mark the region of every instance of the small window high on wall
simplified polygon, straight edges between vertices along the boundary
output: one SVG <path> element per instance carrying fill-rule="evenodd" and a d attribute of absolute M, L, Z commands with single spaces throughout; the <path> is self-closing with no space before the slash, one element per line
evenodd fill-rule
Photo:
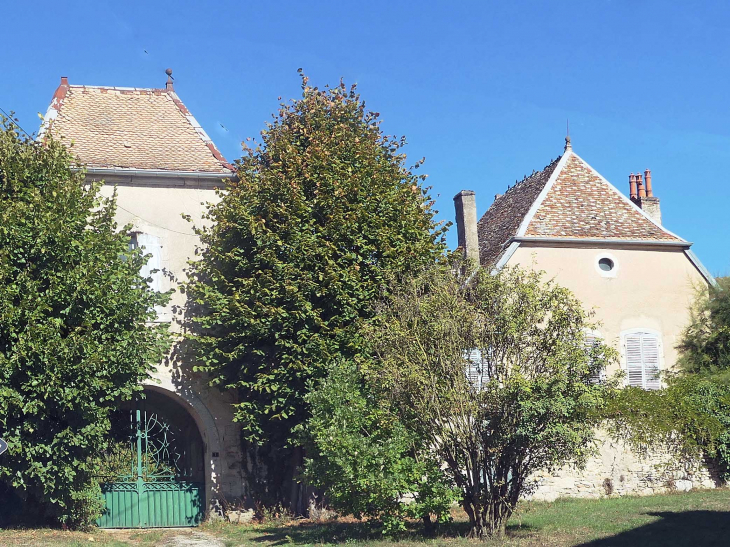
<path fill-rule="evenodd" d="M 139 274 L 144 278 L 150 278 L 149 285 L 154 291 L 161 292 L 162 288 L 161 253 L 161 245 L 158 237 L 138 232 L 131 234 L 129 247 L 130 249 L 142 248 L 142 252 L 146 255 L 151 255 L 148 259 L 147 264 L 142 267 Z"/>
<path fill-rule="evenodd" d="M 659 389 L 661 385 L 660 376 L 660 338 L 657 333 L 648 331 L 633 331 L 623 335 L 627 380 L 627 385 L 650 390 Z"/>

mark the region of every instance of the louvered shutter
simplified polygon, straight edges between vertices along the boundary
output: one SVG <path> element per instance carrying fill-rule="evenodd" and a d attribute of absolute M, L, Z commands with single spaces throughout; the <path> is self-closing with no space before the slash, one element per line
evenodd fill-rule
<path fill-rule="evenodd" d="M 627 335 L 625 339 L 626 352 L 627 374 L 628 386 L 644 388 L 643 371 L 643 366 L 641 346 L 641 333 Z"/>
<path fill-rule="evenodd" d="M 585 339 L 585 344 L 586 352 L 592 352 L 595 345 L 601 341 L 598 336 L 591 333 L 587 333 Z M 589 378 L 589 382 L 592 384 L 598 384 L 602 382 L 603 378 L 603 371 L 599 369 L 594 371 Z"/>
<path fill-rule="evenodd" d="M 151 255 L 145 265 L 141 267 L 140 274 L 142 277 L 150 279 L 149 286 L 154 290 L 158 292 L 162 291 L 161 250 L 161 246 L 158 238 L 148 234 L 138 233 L 136 238 L 138 246 L 143 249 L 143 253 Z"/>
<path fill-rule="evenodd" d="M 661 385 L 659 375 L 659 348 L 657 336 L 645 332 L 642 336 L 642 354 L 644 366 L 644 387 L 649 390 L 660 389 Z"/>
<path fill-rule="evenodd" d="M 467 367 L 466 371 L 469 382 L 475 389 L 481 389 L 482 369 L 482 356 L 480 350 L 474 349 L 467 353 Z"/>
<path fill-rule="evenodd" d="M 661 383 L 659 376 L 659 343 L 657 335 L 651 333 L 639 332 L 626 335 L 625 342 L 628 385 L 651 390 L 661 388 Z"/>

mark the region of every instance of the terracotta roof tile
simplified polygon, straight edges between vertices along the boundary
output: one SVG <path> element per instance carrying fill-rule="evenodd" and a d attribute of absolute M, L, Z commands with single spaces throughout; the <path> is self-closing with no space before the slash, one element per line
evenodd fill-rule
<path fill-rule="evenodd" d="M 580 158 L 574 154 L 570 154 L 552 186 L 527 227 L 524 236 L 532 237 L 596 238 L 601 239 L 668 241 L 681 241 L 681 239 L 668 232 L 647 218 L 638 208 L 623 197 Z"/>
<path fill-rule="evenodd" d="M 485 265 L 495 263 L 504 250 L 503 246 L 508 240 L 516 235 L 522 221 L 532 205 L 548 181 L 560 159 L 558 158 L 541 171 L 534 173 L 507 190 L 505 194 L 498 197 L 479 221 L 477 225 L 480 255 L 480 262 Z"/>
<path fill-rule="evenodd" d="M 72 146 L 71 151 L 87 166 L 99 168 L 122 168 L 206 172 L 230 172 L 231 168 L 207 135 L 190 114 L 174 92 L 158 89 L 70 86 L 62 84 L 55 95 L 46 119 L 47 126 L 41 131 L 49 131 L 55 137 Z"/>
<path fill-rule="evenodd" d="M 513 237 L 657 241 L 679 242 L 684 241 L 651 220 L 637 207 L 572 151 L 568 150 L 564 156 L 554 161 L 543 170 L 524 179 L 498 198 L 478 222 L 478 230 L 481 265 L 494 265 L 504 251 L 506 243 Z"/>

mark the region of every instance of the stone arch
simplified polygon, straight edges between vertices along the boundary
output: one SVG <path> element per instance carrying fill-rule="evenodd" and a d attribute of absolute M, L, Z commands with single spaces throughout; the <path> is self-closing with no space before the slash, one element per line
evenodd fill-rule
<path fill-rule="evenodd" d="M 211 510 L 220 494 L 221 488 L 220 482 L 222 471 L 219 467 L 219 456 L 221 449 L 221 436 L 211 412 L 196 394 L 189 390 L 180 390 L 169 377 L 161 377 L 146 380 L 143 384 L 144 388 L 167 396 L 177 401 L 188 413 L 195 423 L 202 438 L 204 446 L 204 461 L 206 502 L 207 510 Z"/>

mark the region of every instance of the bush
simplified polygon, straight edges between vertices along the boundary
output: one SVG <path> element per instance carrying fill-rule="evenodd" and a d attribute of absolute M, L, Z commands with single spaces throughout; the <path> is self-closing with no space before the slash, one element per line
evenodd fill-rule
<path fill-rule="evenodd" d="M 458 497 L 458 493 L 445 479 L 434 458 L 419 441 L 367 387 L 353 361 L 338 363 L 331 367 L 327 376 L 306 398 L 312 410 L 312 415 L 306 424 L 306 430 L 299 428 L 309 457 L 305 461 L 303 477 L 307 483 L 323 489 L 328 503 L 341 514 L 352 514 L 358 518 L 365 516 L 377 518 L 384 522 L 384 533 L 393 533 L 404 529 L 404 518 L 422 518 L 428 527 L 431 523 L 430 515 L 434 515 L 438 522 L 450 519 L 449 508 Z"/>

